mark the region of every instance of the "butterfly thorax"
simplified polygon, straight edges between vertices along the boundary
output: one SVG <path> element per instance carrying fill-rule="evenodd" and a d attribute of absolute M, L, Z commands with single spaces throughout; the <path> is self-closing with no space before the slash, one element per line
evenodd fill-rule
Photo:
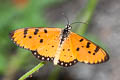
<path fill-rule="evenodd" d="M 72 28 L 68 23 L 66 26 L 62 31 L 60 37 L 60 46 L 68 36 L 70 32 L 70 31 Z"/>

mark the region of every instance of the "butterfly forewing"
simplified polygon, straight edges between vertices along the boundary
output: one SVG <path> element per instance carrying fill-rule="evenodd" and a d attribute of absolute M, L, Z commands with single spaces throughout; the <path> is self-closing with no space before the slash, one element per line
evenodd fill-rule
<path fill-rule="evenodd" d="M 55 54 L 58 46 L 59 45 L 60 37 L 59 39 L 61 30 L 60 28 L 24 28 L 22 29 L 18 29 L 14 31 L 10 34 L 11 38 L 16 44 L 17 45 L 24 48 L 32 51 L 35 56 L 41 60 L 45 60 L 46 59 L 49 61 L 51 57 L 53 61 L 53 59 Z"/>

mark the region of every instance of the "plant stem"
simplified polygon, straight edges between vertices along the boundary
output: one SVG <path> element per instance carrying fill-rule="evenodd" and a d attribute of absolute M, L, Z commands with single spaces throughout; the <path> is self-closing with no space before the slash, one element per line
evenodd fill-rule
<path fill-rule="evenodd" d="M 44 66 L 45 62 L 42 62 L 40 63 L 28 72 L 18 79 L 19 80 L 24 80 L 29 76 L 33 74 L 33 73 L 39 69 Z"/>

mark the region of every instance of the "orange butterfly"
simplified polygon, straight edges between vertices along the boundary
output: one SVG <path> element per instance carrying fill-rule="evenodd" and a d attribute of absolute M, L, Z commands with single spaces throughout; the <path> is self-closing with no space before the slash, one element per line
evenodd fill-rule
<path fill-rule="evenodd" d="M 107 61 L 109 58 L 108 54 L 101 48 L 97 45 L 85 38 L 81 36 L 76 34 L 76 33 L 71 32 L 71 28 L 72 28 L 70 24 L 68 24 L 64 29 L 58 28 L 26 28 L 18 29 L 10 33 L 10 36 L 13 41 L 14 42 L 19 46 L 21 47 L 29 50 L 32 51 L 33 55 L 37 58 L 43 61 L 54 61 L 52 62 L 56 65 L 58 64 L 65 67 L 71 66 L 75 64 L 79 61 L 80 62 L 86 63 L 93 64 L 101 63 Z"/>

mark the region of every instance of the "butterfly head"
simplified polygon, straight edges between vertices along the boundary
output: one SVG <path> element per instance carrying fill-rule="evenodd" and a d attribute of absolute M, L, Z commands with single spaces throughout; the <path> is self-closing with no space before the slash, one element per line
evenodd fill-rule
<path fill-rule="evenodd" d="M 70 31 L 72 28 L 73 27 L 69 24 L 68 23 L 65 27 L 65 31 L 66 30 Z"/>

